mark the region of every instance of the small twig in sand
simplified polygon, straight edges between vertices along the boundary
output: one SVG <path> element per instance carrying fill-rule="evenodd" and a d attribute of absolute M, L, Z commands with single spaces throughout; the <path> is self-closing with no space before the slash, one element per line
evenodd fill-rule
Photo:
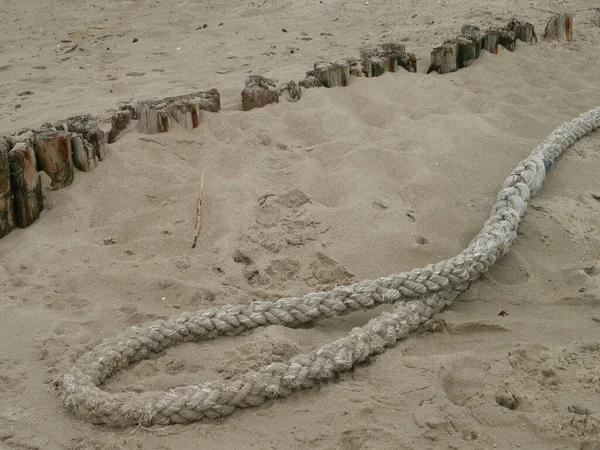
<path fill-rule="evenodd" d="M 139 16 L 134 16 L 126 18 L 120 20 L 121 23 L 124 22 L 135 19 L 146 17 L 151 15 L 153 13 L 145 13 L 147 14 L 137 15 Z"/>
<path fill-rule="evenodd" d="M 204 186 L 203 173 L 201 173 L 200 182 L 200 187 L 197 202 L 195 234 L 194 240 L 191 248 L 195 248 L 200 231 L 200 216 L 202 200 L 203 190 Z"/>

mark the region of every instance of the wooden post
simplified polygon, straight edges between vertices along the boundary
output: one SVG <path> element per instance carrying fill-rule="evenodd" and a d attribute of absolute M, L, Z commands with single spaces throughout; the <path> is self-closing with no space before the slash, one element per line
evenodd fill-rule
<path fill-rule="evenodd" d="M 107 141 L 109 143 L 114 143 L 117 139 L 120 132 L 125 129 L 130 122 L 133 117 L 132 111 L 128 109 L 124 109 L 116 112 L 112 117 L 111 122 L 111 128 L 108 134 Z"/>
<path fill-rule="evenodd" d="M 331 88 L 340 86 L 344 87 L 348 85 L 350 76 L 349 64 L 345 63 L 315 63 L 314 70 L 315 75 L 323 87 Z"/>
<path fill-rule="evenodd" d="M 193 101 L 184 99 L 173 102 L 167 108 L 168 114 L 181 126 L 186 129 L 193 129 L 199 126 L 199 111 L 197 103 Z"/>
<path fill-rule="evenodd" d="M 279 93 L 273 80 L 257 75 L 251 75 L 246 79 L 245 86 L 241 94 L 242 100 L 242 108 L 245 112 L 255 108 L 259 108 L 272 103 L 279 103 Z"/>
<path fill-rule="evenodd" d="M 441 46 L 435 47 L 431 53 L 431 62 L 429 67 L 427 73 L 436 72 L 439 74 L 449 73 L 457 70 L 457 44 L 456 40 L 449 40 L 444 42 Z"/>
<path fill-rule="evenodd" d="M 196 94 L 194 94 L 197 100 L 199 110 L 204 111 L 216 113 L 220 111 L 221 107 L 220 98 L 220 94 L 217 89 L 212 89 L 205 92 L 199 92 Z"/>
<path fill-rule="evenodd" d="M 282 84 L 276 89 L 280 98 L 284 92 L 287 92 L 287 98 L 289 102 L 295 102 L 301 99 L 301 89 L 299 85 L 294 81 L 290 81 Z"/>
<path fill-rule="evenodd" d="M 518 19 L 514 18 L 507 23 L 506 29 L 510 31 L 514 31 L 517 39 L 523 42 L 530 44 L 534 44 L 538 42 L 537 35 L 536 35 L 534 26 L 530 23 L 520 22 Z"/>
<path fill-rule="evenodd" d="M 358 64 L 351 64 L 350 67 L 349 72 L 351 76 L 358 77 L 362 77 L 363 75 L 363 73 L 361 69 Z"/>
<path fill-rule="evenodd" d="M 321 82 L 316 76 L 314 71 L 315 70 L 306 72 L 306 76 L 298 83 L 299 86 L 304 88 L 307 89 L 315 87 L 322 87 L 322 83 Z"/>
<path fill-rule="evenodd" d="M 499 29 L 499 36 L 498 43 L 506 49 L 511 52 L 515 51 L 516 47 L 516 32 L 506 29 Z"/>
<path fill-rule="evenodd" d="M 469 66 L 478 58 L 480 51 L 481 41 L 473 37 L 462 35 L 457 37 L 457 54 L 456 58 L 457 62 L 457 68 L 464 68 Z"/>
<path fill-rule="evenodd" d="M 474 42 L 475 50 L 475 59 L 479 58 L 483 44 L 483 40 L 484 34 L 480 29 L 480 28 L 474 25 L 466 24 L 461 27 L 461 35 L 466 37 L 470 39 Z"/>
<path fill-rule="evenodd" d="M 98 122 L 96 118 L 88 114 L 85 115 L 75 116 L 67 118 L 67 130 L 71 132 L 82 134 L 83 139 L 90 142 L 99 161 L 103 161 L 105 154 L 105 146 L 106 140 L 105 133 L 98 126 Z"/>
<path fill-rule="evenodd" d="M 81 134 L 73 133 L 71 137 L 72 156 L 75 167 L 79 170 L 85 172 L 90 172 L 95 169 L 98 164 L 98 159 L 93 147 L 92 144 L 82 138 Z"/>
<path fill-rule="evenodd" d="M 15 227 L 15 223 L 11 185 L 11 181 L 9 163 L 9 157 L 8 146 L 10 145 L 8 141 L 0 137 L 0 239 L 12 231 Z"/>
<path fill-rule="evenodd" d="M 43 208 L 43 199 L 41 181 L 38 173 L 35 153 L 32 145 L 28 143 L 17 143 L 10 152 L 9 156 L 10 164 L 12 189 L 14 197 L 14 204 L 15 220 L 18 227 L 23 228 L 27 227 L 37 220 Z"/>
<path fill-rule="evenodd" d="M 73 167 L 71 141 L 70 132 L 51 131 L 42 133 L 36 135 L 35 153 L 39 168 L 45 172 L 52 180 L 52 188 L 55 190 L 69 186 L 73 180 Z"/>
<path fill-rule="evenodd" d="M 387 72 L 396 72 L 396 62 L 395 58 L 388 56 L 377 56 L 373 55 L 363 62 L 364 66 L 366 77 L 377 77 L 382 75 Z"/>
<path fill-rule="evenodd" d="M 545 39 L 563 39 L 568 41 L 572 41 L 572 34 L 573 20 L 571 15 L 563 13 L 564 14 L 557 14 L 551 17 L 548 21 L 545 29 L 544 36 Z"/>
<path fill-rule="evenodd" d="M 483 38 L 482 45 L 482 49 L 484 49 L 491 53 L 496 54 L 498 53 L 498 46 L 500 39 L 500 34 L 499 30 L 495 29 L 489 29 L 485 34 Z"/>
<path fill-rule="evenodd" d="M 600 8 L 597 8 L 595 11 L 595 25 L 598 27 L 600 27 Z"/>
<path fill-rule="evenodd" d="M 383 43 L 380 47 L 386 55 L 388 55 L 393 58 L 395 58 L 395 64 L 392 62 L 390 62 L 390 66 L 394 66 L 395 69 L 399 66 L 403 68 L 407 71 L 412 73 L 416 73 L 417 69 L 417 63 L 416 56 L 412 53 L 407 53 L 404 45 L 395 43 Z"/>
<path fill-rule="evenodd" d="M 220 108 L 220 94 L 215 88 L 209 91 L 205 92 L 198 92 L 191 94 L 165 98 L 160 100 L 147 100 L 138 102 L 136 108 L 138 119 L 138 129 L 141 133 L 152 134 L 168 132 L 170 128 L 170 116 L 183 127 L 187 129 L 196 128 L 199 124 L 199 111 L 219 112 Z"/>
<path fill-rule="evenodd" d="M 170 128 L 170 124 L 168 115 L 165 111 L 157 109 L 153 102 L 145 101 L 139 101 L 137 104 L 136 109 L 138 117 L 138 131 L 145 134 L 154 134 L 168 132 Z"/>
<path fill-rule="evenodd" d="M 399 66 L 410 72 L 416 72 L 416 58 L 414 54 L 406 52 L 404 45 L 393 43 L 386 43 L 374 48 L 366 48 L 360 49 L 360 56 L 363 66 L 363 71 L 367 77 L 376 77 L 388 72 L 396 72 Z"/>
<path fill-rule="evenodd" d="M 105 156 L 105 146 L 106 140 L 104 131 L 97 127 L 90 131 L 87 136 L 87 140 L 91 143 L 94 150 L 96 156 L 99 161 L 103 161 Z"/>

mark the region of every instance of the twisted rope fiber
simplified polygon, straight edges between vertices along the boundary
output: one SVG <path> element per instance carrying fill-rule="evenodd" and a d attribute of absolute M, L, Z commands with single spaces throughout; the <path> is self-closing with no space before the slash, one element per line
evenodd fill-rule
<path fill-rule="evenodd" d="M 283 298 L 273 302 L 253 302 L 245 306 L 238 305 L 184 313 L 167 319 L 132 327 L 120 336 L 107 339 L 77 360 L 75 364 L 62 378 L 63 405 L 77 415 L 94 423 L 117 426 L 182 423 L 231 414 L 236 408 L 259 405 L 267 399 L 287 396 L 294 390 L 312 387 L 320 381 L 329 379 L 393 345 L 452 302 L 463 291 L 505 253 L 516 237 L 518 226 L 530 199 L 540 188 L 556 157 L 576 141 L 600 127 L 600 106 L 559 127 L 510 173 L 504 182 L 489 217 L 482 229 L 465 250 L 453 258 L 418 269 L 293 298 Z M 346 336 L 309 353 L 296 356 L 286 363 L 274 363 L 254 371 L 249 371 L 231 380 L 179 387 L 166 392 L 122 393 L 108 393 L 98 388 L 108 377 L 134 363 L 177 344 L 215 338 L 222 335 L 237 335 L 247 330 L 263 326 L 278 325 L 296 327 L 326 318 L 348 314 L 358 309 L 373 308 L 382 304 L 393 304 L 393 309 L 370 321 L 363 327 L 354 329 Z"/>

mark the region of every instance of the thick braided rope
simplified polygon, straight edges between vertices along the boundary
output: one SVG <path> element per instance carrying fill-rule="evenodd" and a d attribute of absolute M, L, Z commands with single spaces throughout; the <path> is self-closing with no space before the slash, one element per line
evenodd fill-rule
<path fill-rule="evenodd" d="M 530 199 L 541 187 L 546 174 L 557 156 L 579 139 L 600 127 L 600 106 L 558 128 L 509 174 L 482 229 L 465 250 L 453 258 L 418 269 L 293 298 L 283 298 L 275 302 L 254 302 L 245 306 L 227 306 L 191 313 L 186 313 L 153 323 L 132 327 L 120 336 L 106 340 L 80 358 L 63 377 L 62 392 L 64 406 L 88 421 L 116 426 L 182 423 L 231 414 L 236 408 L 258 405 L 270 398 L 283 397 L 295 390 L 310 387 L 322 380 L 326 380 L 394 344 L 449 304 L 500 257 L 506 252 L 516 236 L 518 226 Z M 98 388 L 108 377 L 131 364 L 177 344 L 214 338 L 221 335 L 236 335 L 253 328 L 275 324 L 294 327 L 330 317 L 348 314 L 358 309 L 372 308 L 381 304 L 394 304 L 393 310 L 352 331 L 346 336 L 309 353 L 296 356 L 286 363 L 274 363 L 255 371 L 249 371 L 232 380 L 176 388 L 167 392 L 123 393 L 108 393 Z"/>

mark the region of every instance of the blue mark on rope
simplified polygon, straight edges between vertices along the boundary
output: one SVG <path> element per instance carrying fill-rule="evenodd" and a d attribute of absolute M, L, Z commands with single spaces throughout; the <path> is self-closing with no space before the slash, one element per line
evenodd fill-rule
<path fill-rule="evenodd" d="M 545 172 L 547 173 L 551 170 L 553 163 L 552 161 L 548 160 L 544 160 Z"/>

